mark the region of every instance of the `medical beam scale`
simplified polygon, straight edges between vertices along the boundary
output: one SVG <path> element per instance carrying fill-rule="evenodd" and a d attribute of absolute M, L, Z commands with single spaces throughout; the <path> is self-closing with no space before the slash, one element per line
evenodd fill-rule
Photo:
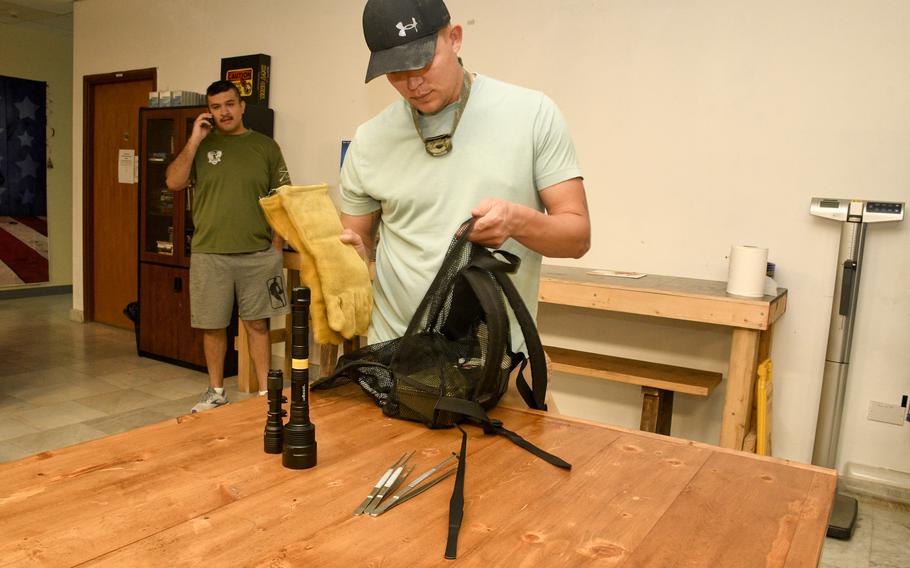
<path fill-rule="evenodd" d="M 837 449 L 843 412 L 853 332 L 867 224 L 902 221 L 906 204 L 898 202 L 868 201 L 851 199 L 813 198 L 810 205 L 810 214 L 842 223 L 834 293 L 812 463 L 824 467 L 835 468 Z M 855 499 L 837 493 L 827 533 L 830 538 L 850 539 L 855 527 L 857 504 Z"/>

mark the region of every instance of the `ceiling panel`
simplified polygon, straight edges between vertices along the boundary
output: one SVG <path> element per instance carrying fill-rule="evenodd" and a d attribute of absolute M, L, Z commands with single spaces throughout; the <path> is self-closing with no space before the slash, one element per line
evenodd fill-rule
<path fill-rule="evenodd" d="M 0 0 L 0 25 L 18 26 L 71 35 L 73 22 L 72 16 L 73 6 L 73 0 Z"/>

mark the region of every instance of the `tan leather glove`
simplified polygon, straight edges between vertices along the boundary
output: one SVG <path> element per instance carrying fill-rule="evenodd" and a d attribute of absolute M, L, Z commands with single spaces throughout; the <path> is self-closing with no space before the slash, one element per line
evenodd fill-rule
<path fill-rule="evenodd" d="M 323 299 L 322 287 L 318 277 L 315 262 L 303 244 L 301 239 L 281 204 L 279 195 L 273 194 L 258 201 L 269 223 L 275 232 L 282 236 L 298 253 L 300 257 L 299 275 L 302 283 L 309 288 L 311 293 L 310 312 L 315 341 L 319 344 L 332 344 L 339 345 L 345 340 L 341 335 L 329 327 L 326 314 L 326 308 Z"/>
<path fill-rule="evenodd" d="M 277 191 L 284 209 L 301 239 L 302 244 L 314 261 L 324 300 L 329 327 L 347 339 L 366 334 L 369 328 L 372 306 L 372 289 L 367 265 L 351 245 L 343 244 L 339 238 L 343 230 L 339 216 L 328 194 L 328 185 L 322 184 L 309 186 L 284 186 Z"/>

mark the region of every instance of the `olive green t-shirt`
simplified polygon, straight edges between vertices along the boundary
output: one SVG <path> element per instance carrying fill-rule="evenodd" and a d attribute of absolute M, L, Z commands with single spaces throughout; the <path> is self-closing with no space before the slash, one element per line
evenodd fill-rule
<path fill-rule="evenodd" d="M 239 135 L 224 135 L 216 131 L 208 135 L 199 145 L 193 163 L 191 177 L 195 179 L 195 191 L 192 214 L 195 230 L 192 240 L 192 252 L 229 254 L 262 251 L 271 245 L 271 230 L 258 203 L 259 198 L 267 195 L 270 190 L 291 183 L 279 146 L 274 140 L 262 134 L 249 130 Z"/>

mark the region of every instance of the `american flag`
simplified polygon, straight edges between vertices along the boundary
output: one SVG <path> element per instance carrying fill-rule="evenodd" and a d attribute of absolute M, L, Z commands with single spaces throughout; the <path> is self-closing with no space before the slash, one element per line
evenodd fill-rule
<path fill-rule="evenodd" d="M 47 206 L 46 177 L 46 83 L 37 81 L 0 76 L 0 286 L 48 281 Z"/>

